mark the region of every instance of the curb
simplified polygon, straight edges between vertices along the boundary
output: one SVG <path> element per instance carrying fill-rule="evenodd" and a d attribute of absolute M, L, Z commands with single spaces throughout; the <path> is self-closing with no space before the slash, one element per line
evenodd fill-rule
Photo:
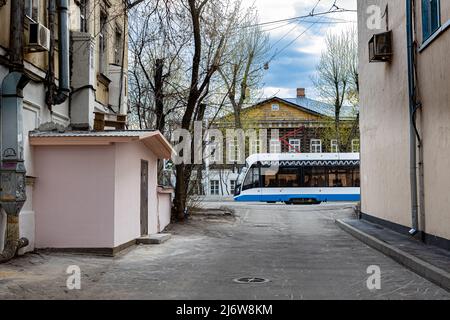
<path fill-rule="evenodd" d="M 435 266 L 412 255 L 382 241 L 357 229 L 341 220 L 334 220 L 339 227 L 367 245 L 377 250 L 426 279 L 434 283 L 449 292 L 450 292 L 450 273 Z"/>

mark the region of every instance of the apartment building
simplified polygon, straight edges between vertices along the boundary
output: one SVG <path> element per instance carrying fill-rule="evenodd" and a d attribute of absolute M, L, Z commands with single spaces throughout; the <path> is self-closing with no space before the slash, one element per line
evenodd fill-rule
<path fill-rule="evenodd" d="M 417 235 L 427 242 L 450 249 L 450 200 L 448 193 L 450 186 L 450 64 L 448 60 L 450 49 L 450 2 L 442 0 L 364 0 L 358 2 L 359 34 L 361 129 L 362 212 L 364 218 L 386 225 L 403 233 Z"/>
<path fill-rule="evenodd" d="M 2 188 L 0 202 L 4 210 L 0 216 L 0 250 L 4 250 L 3 257 L 16 253 L 10 242 L 18 242 L 16 233 L 20 233 L 19 246 L 21 253 L 39 248 L 82 249 L 103 249 L 108 253 L 115 252 L 126 244 L 131 244 L 139 236 L 161 231 L 170 221 L 170 192 L 157 187 L 157 159 L 170 158 L 171 146 L 159 132 L 126 131 L 128 31 L 126 2 L 119 0 L 9 0 L 0 2 L 0 83 L 2 87 L 0 108 L 2 121 L 1 130 L 2 156 L 1 179 Z M 12 229 L 15 240 L 8 239 Z M 165 213 L 164 217 L 159 216 L 160 209 Z M 126 191 L 134 193 L 131 197 Z"/>

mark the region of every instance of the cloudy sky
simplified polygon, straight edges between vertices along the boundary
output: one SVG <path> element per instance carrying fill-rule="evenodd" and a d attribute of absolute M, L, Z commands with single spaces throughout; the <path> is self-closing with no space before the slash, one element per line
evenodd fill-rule
<path fill-rule="evenodd" d="M 356 13 L 348 12 L 346 13 L 336 13 L 324 16 L 312 17 L 298 21 L 264 25 L 263 29 L 270 33 L 270 40 L 272 49 L 270 55 L 276 55 L 264 77 L 264 97 L 269 97 L 275 95 L 282 97 L 295 97 L 297 87 L 306 87 L 308 97 L 317 98 L 311 78 L 315 72 L 315 68 L 320 58 L 321 52 L 324 48 L 324 42 L 327 32 L 339 32 L 347 28 L 356 27 Z M 245 4 L 256 6 L 262 23 L 270 22 L 309 14 L 319 0 L 244 0 Z M 328 12 L 336 0 L 321 0 L 315 9 L 315 13 Z M 356 0 L 337 0 L 336 4 L 339 8 L 356 10 Z"/>

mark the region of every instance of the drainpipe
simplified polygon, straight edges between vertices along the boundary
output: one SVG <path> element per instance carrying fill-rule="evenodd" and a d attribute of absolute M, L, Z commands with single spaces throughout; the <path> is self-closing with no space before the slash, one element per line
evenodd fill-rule
<path fill-rule="evenodd" d="M 418 197 L 417 190 L 418 192 L 417 173 L 417 138 L 415 128 L 415 115 L 416 109 L 415 86 L 415 66 L 414 61 L 415 57 L 413 17 L 413 0 L 406 0 L 406 14 L 407 36 L 408 73 L 408 90 L 409 100 L 410 122 L 410 179 L 411 201 L 411 208 L 412 228 L 409 233 L 414 236 L 419 232 L 418 201 Z"/>
<path fill-rule="evenodd" d="M 19 249 L 28 245 L 28 240 L 24 238 L 19 239 L 19 214 L 26 200 L 26 174 L 23 157 L 23 123 L 22 119 L 23 99 L 23 90 L 30 80 L 23 72 L 23 23 L 24 1 L 11 1 L 11 8 L 10 46 L 9 51 L 11 67 L 10 72 L 2 81 L 0 97 L 0 208 L 5 211 L 7 218 L 4 248 L 0 255 L 0 263 L 8 261 L 14 257 Z"/>
<path fill-rule="evenodd" d="M 28 240 L 24 238 L 19 239 L 19 214 L 26 200 L 26 193 L 25 186 L 26 174 L 23 157 L 23 140 L 22 107 L 23 99 L 22 90 L 29 83 L 29 78 L 19 72 L 12 72 L 5 77 L 2 84 L 1 95 L 1 152 L 2 158 L 0 170 L 0 205 L 6 213 L 7 220 L 4 249 L 0 254 L 0 263 L 6 262 L 13 258 L 19 249 L 28 245 Z"/>
<path fill-rule="evenodd" d="M 68 0 L 49 0 L 48 11 L 49 26 L 51 33 L 51 40 L 49 56 L 49 77 L 48 79 L 50 83 L 46 98 L 47 106 L 59 105 L 66 101 L 70 94 L 70 55 L 69 18 L 68 9 L 69 11 L 69 5 Z M 56 88 L 54 70 L 54 52 L 56 40 L 54 34 L 56 23 L 56 11 L 58 11 L 58 55 L 59 73 L 58 78 L 59 84 L 59 88 Z"/>

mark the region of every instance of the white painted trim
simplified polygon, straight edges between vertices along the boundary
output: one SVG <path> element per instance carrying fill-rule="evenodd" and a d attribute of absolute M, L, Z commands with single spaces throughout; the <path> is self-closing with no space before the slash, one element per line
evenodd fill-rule
<path fill-rule="evenodd" d="M 53 111 L 52 114 L 52 120 L 54 120 L 54 118 L 55 118 L 60 121 L 65 122 L 64 124 L 65 124 L 69 122 L 70 122 L 70 118 L 67 116 L 62 114 L 55 111 Z"/>
<path fill-rule="evenodd" d="M 41 112 L 39 107 L 27 101 L 25 101 L 24 100 L 23 109 L 35 114 L 35 122 L 33 130 L 39 127 L 41 118 Z"/>
<path fill-rule="evenodd" d="M 425 50 L 428 46 L 430 46 L 433 41 L 435 40 L 448 29 L 450 28 L 450 20 L 449 20 L 438 29 L 420 46 L 419 51 L 420 53 Z"/>
<path fill-rule="evenodd" d="M 39 78 L 44 79 L 46 78 L 46 73 L 31 63 L 27 61 L 24 61 L 24 63 L 25 69 L 33 73 L 39 77 Z M 59 81 L 55 80 L 55 83 L 58 84 L 58 82 Z"/>

